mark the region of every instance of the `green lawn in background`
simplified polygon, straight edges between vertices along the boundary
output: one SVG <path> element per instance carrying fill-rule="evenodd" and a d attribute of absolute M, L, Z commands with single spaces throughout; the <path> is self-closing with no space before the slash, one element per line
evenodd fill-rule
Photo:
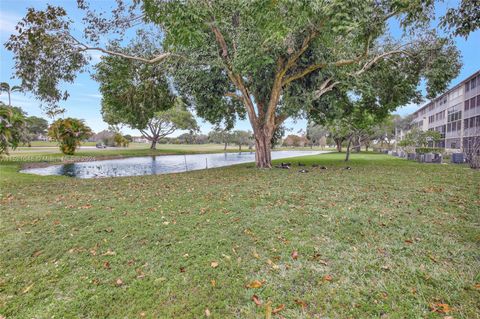
<path fill-rule="evenodd" d="M 44 177 L 17 173 L 21 162 L 0 162 L 0 314 L 7 318 L 203 318 L 207 308 L 211 318 L 266 318 L 266 303 L 270 302 L 273 309 L 286 305 L 273 318 L 405 318 L 480 318 L 480 230 L 480 173 L 461 165 L 421 164 L 378 154 L 352 154 L 352 160 L 347 164 L 343 163 L 344 154 L 326 154 L 287 160 L 307 164 L 308 173 L 299 173 L 297 165 L 290 169 L 257 170 L 250 164 L 177 174 L 84 180 L 65 177 Z M 327 166 L 327 171 L 311 167 L 313 163 Z M 260 306 L 251 300 L 254 294 L 259 298 Z M 82 151 L 79 156 L 93 155 Z"/>

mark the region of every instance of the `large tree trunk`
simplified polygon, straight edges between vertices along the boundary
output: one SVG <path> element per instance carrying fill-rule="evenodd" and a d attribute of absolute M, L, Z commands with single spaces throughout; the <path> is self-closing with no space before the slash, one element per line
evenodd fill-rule
<path fill-rule="evenodd" d="M 271 157 L 271 134 L 268 132 L 274 130 L 269 130 L 267 129 L 265 133 L 265 131 L 260 129 L 256 131 L 254 135 L 255 139 L 255 148 L 256 154 L 255 152 L 256 166 L 258 168 L 272 168 Z"/>
<path fill-rule="evenodd" d="M 346 155 L 345 161 L 347 161 L 345 162 L 349 161 L 350 154 L 350 150 L 352 138 L 350 137 L 348 141 Z"/>
<path fill-rule="evenodd" d="M 152 150 L 156 150 L 157 138 L 156 140 L 155 138 L 151 140 L 151 144 L 150 149 Z"/>
<path fill-rule="evenodd" d="M 355 152 L 360 153 L 361 151 L 361 137 L 357 137 L 356 140 L 356 144 L 354 148 Z"/>
<path fill-rule="evenodd" d="M 343 140 L 339 139 L 334 139 L 335 143 L 336 143 L 336 147 L 338 152 L 342 152 L 342 144 Z"/>

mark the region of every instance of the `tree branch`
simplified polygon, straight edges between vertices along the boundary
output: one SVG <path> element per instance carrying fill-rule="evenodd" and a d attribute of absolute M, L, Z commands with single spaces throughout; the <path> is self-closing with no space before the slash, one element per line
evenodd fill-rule
<path fill-rule="evenodd" d="M 224 95 L 227 97 L 235 98 L 238 99 L 243 100 L 243 97 L 233 92 L 228 92 Z"/>
<path fill-rule="evenodd" d="M 183 57 L 179 55 L 166 52 L 158 55 L 150 59 L 131 55 L 102 48 L 100 47 L 92 47 L 88 46 L 77 39 L 69 33 L 64 33 L 78 45 L 82 47 L 79 51 L 98 51 L 109 55 L 116 56 L 132 60 L 143 62 L 149 64 L 153 64 L 164 60 L 169 57 L 174 56 Z"/>
<path fill-rule="evenodd" d="M 388 56 L 396 54 L 402 54 L 410 55 L 410 53 L 404 50 L 392 50 L 379 55 L 375 57 L 371 60 L 364 64 L 364 66 L 352 75 L 357 76 L 363 73 L 372 67 L 374 64 Z"/>
<path fill-rule="evenodd" d="M 317 99 L 321 97 L 324 94 L 332 90 L 335 86 L 339 84 L 341 82 L 333 82 L 332 78 L 329 78 L 323 82 L 318 90 L 314 92 L 314 96 L 316 100 Z"/>

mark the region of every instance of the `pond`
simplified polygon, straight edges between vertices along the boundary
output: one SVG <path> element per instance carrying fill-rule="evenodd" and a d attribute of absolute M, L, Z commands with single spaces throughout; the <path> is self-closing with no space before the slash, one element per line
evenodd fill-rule
<path fill-rule="evenodd" d="M 80 178 L 94 178 L 149 175 L 175 173 L 210 168 L 228 166 L 242 163 L 255 162 L 255 152 L 244 152 L 240 153 L 224 153 L 179 155 L 147 156 L 107 160 L 73 163 L 47 166 L 47 167 L 25 169 L 20 172 L 41 175 L 62 175 Z M 272 154 L 272 159 L 279 159 L 324 153 L 320 151 L 274 151 Z"/>

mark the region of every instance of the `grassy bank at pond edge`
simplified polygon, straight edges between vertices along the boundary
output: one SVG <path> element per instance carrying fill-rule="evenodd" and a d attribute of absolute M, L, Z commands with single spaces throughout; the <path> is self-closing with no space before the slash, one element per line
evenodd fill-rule
<path fill-rule="evenodd" d="M 0 314 L 8 318 L 95 317 L 195 318 L 204 317 L 206 308 L 213 318 L 264 318 L 267 301 L 285 318 L 418 318 L 480 318 L 480 298 L 479 250 L 480 230 L 480 173 L 461 165 L 420 164 L 378 154 L 353 154 L 349 164 L 343 163 L 344 154 L 329 154 L 289 159 L 295 166 L 291 169 L 256 170 L 251 164 L 177 174 L 83 180 L 59 176 L 40 177 L 16 172 L 22 162 L 0 162 Z M 306 164 L 308 173 L 299 173 L 298 161 Z M 312 164 L 325 165 L 328 169 L 311 168 Z M 87 152 L 77 156 L 93 156 Z M 258 305 L 251 298 L 257 295 Z"/>

